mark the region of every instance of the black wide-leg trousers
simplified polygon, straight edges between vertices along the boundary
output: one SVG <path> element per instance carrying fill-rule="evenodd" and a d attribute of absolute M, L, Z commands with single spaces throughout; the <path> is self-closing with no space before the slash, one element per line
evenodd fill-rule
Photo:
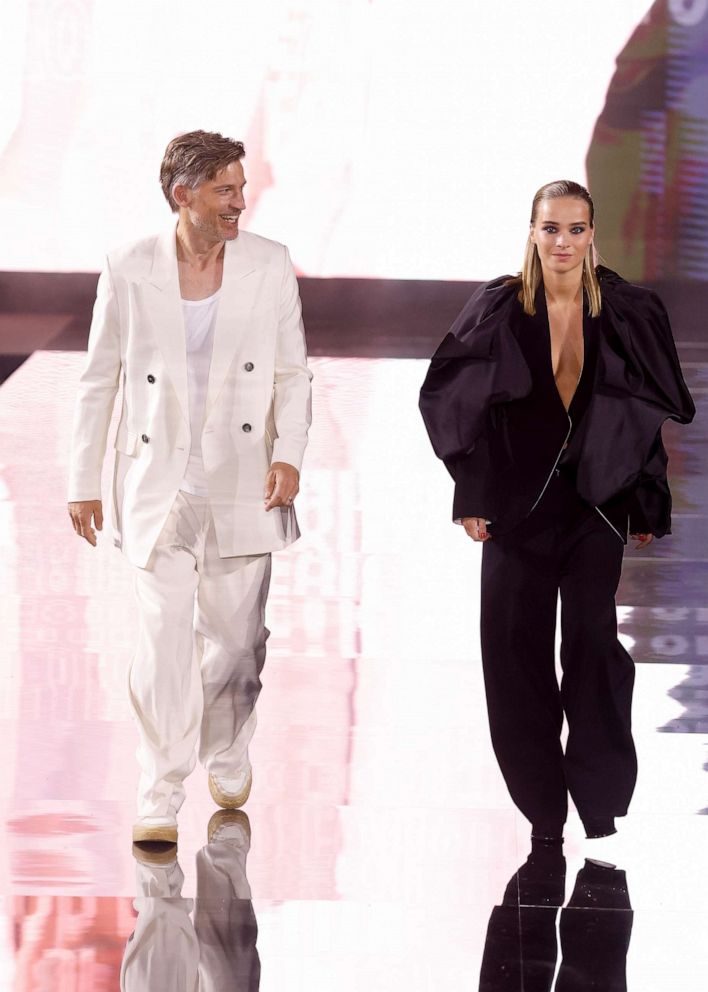
<path fill-rule="evenodd" d="M 483 545 L 481 623 L 482 658 L 492 743 L 512 799 L 538 832 L 560 833 L 567 815 L 567 796 L 569 792 L 588 831 L 612 832 L 612 817 L 625 814 L 634 789 L 638 765 L 631 732 L 631 706 L 634 677 L 634 663 L 617 638 L 615 596 L 621 572 L 624 543 L 595 509 L 581 501 L 567 477 L 555 473 L 541 501 L 526 521 L 508 535 L 493 537 Z M 556 611 L 559 592 L 561 603 L 561 679 L 559 685 L 555 660 Z M 565 753 L 560 738 L 564 713 L 569 724 Z"/>

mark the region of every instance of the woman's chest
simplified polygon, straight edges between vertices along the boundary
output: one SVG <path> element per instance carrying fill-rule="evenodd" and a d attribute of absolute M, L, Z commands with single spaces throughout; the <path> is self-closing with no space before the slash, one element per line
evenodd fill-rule
<path fill-rule="evenodd" d="M 570 312 L 562 311 L 555 311 L 549 307 L 548 316 L 551 367 L 555 381 L 561 391 L 570 386 L 574 389 L 578 382 L 583 365 L 584 351 L 583 320 L 582 310 L 578 308 Z"/>
<path fill-rule="evenodd" d="M 593 320 L 579 308 L 572 313 L 547 311 L 544 300 L 534 315 L 520 315 L 515 328 L 515 335 L 528 368 L 531 374 L 533 399 L 568 411 L 581 379 L 592 379 L 592 355 L 597 329 Z"/>

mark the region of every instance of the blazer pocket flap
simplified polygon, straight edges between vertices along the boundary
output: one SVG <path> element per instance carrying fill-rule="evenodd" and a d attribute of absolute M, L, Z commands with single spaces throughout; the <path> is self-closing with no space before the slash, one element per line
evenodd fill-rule
<path fill-rule="evenodd" d="M 119 428 L 116 437 L 114 445 L 115 450 L 127 455 L 131 456 L 135 455 L 138 442 L 138 434 Z"/>

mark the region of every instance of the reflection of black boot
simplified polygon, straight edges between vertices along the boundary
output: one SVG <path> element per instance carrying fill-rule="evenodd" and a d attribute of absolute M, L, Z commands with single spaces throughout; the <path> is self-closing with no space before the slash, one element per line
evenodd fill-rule
<path fill-rule="evenodd" d="M 626 992 L 626 960 L 631 934 L 633 919 L 627 886 L 625 872 L 587 860 L 578 875 L 574 890 L 567 907 L 562 911 L 560 923 L 561 946 L 563 959 L 556 987 L 557 992 L 578 992 L 589 989 L 600 989 L 604 992 Z"/>
<path fill-rule="evenodd" d="M 539 907 L 521 907 L 504 905 L 495 907 L 490 917 L 481 967 L 479 992 L 550 992 L 556 967 L 557 951 L 556 924 L 557 908 Z"/>
<path fill-rule="evenodd" d="M 565 888 L 565 862 L 560 845 L 548 845 L 534 841 L 530 855 L 508 883 L 502 905 L 494 908 L 489 922 L 480 976 L 480 992 L 517 992 L 522 989 L 526 992 L 550 992 L 556 965 L 557 953 L 556 925 L 557 907 L 563 904 Z"/>
<path fill-rule="evenodd" d="M 631 907 L 625 872 L 602 863 L 588 859 L 578 874 L 574 891 L 568 903 L 568 908 L 598 908 L 631 911 Z"/>

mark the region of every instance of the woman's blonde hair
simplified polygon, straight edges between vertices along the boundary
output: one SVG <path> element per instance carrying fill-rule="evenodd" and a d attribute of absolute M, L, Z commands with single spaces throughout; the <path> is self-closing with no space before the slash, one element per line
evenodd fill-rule
<path fill-rule="evenodd" d="M 520 283 L 519 299 L 526 314 L 534 315 L 536 311 L 535 304 L 536 293 L 542 280 L 542 270 L 537 248 L 529 235 L 526 246 L 522 270 L 518 279 Z M 539 205 L 542 201 L 565 197 L 578 198 L 588 205 L 590 226 L 594 228 L 594 205 L 588 190 L 580 184 L 567 180 L 559 180 L 544 185 L 536 193 L 533 200 L 530 225 L 535 223 Z M 594 317 L 600 315 L 602 304 L 601 290 L 596 272 L 597 257 L 593 242 L 588 247 L 583 263 L 582 282 L 588 297 L 590 315 Z"/>

